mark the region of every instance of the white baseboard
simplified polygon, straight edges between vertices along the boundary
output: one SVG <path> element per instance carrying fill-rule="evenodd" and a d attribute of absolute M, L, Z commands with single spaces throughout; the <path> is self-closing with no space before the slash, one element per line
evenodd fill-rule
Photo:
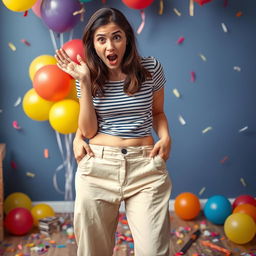
<path fill-rule="evenodd" d="M 62 213 L 70 213 L 74 211 L 74 201 L 36 201 L 32 203 L 34 205 L 38 204 L 43 203 L 50 205 L 53 208 L 55 212 Z M 174 211 L 174 201 L 176 200 L 170 200 L 169 210 L 172 211 Z M 200 199 L 201 208 L 203 209 L 204 206 L 208 199 Z M 125 211 L 125 207 L 123 202 L 122 201 L 120 208 L 120 212 L 124 212 Z M 231 203 L 232 204 L 234 200 L 233 198 L 229 199 L 229 200 Z"/>

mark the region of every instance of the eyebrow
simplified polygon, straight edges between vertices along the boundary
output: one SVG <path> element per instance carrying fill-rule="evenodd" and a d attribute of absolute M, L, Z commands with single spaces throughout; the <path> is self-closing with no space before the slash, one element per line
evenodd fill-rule
<path fill-rule="evenodd" d="M 114 35 L 122 32 L 120 31 L 122 30 L 118 30 L 112 33 L 112 35 Z M 103 36 L 105 36 L 105 34 L 96 34 L 96 37 Z"/>

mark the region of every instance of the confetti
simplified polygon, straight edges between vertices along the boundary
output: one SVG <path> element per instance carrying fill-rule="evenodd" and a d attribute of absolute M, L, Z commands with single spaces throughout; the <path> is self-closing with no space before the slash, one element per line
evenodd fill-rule
<path fill-rule="evenodd" d="M 16 164 L 13 160 L 10 162 L 11 168 L 16 169 L 17 169 L 17 165 Z"/>
<path fill-rule="evenodd" d="M 163 0 L 160 0 L 159 5 L 159 10 L 158 14 L 161 15 L 163 14 L 164 4 Z"/>
<path fill-rule="evenodd" d="M 206 57 L 202 54 L 199 54 L 200 58 L 204 61 L 207 61 Z"/>
<path fill-rule="evenodd" d="M 207 187 L 203 187 L 199 192 L 198 194 L 201 195 L 205 192 L 206 188 Z"/>
<path fill-rule="evenodd" d="M 13 43 L 9 42 L 8 44 L 9 48 L 13 51 L 16 51 L 16 47 Z"/>
<path fill-rule="evenodd" d="M 241 17 L 243 15 L 242 11 L 238 11 L 236 14 L 236 17 Z"/>
<path fill-rule="evenodd" d="M 183 240 L 182 239 L 178 239 L 176 243 L 177 244 L 182 244 L 183 242 Z"/>
<path fill-rule="evenodd" d="M 213 129 L 210 125 L 209 127 L 208 127 L 203 130 L 202 131 L 203 134 L 208 132 L 209 131 Z"/>
<path fill-rule="evenodd" d="M 223 23 L 221 23 L 222 28 L 225 33 L 229 32 L 228 31 L 227 26 Z"/>
<path fill-rule="evenodd" d="M 141 20 L 142 20 L 140 25 L 138 29 L 137 30 L 137 34 L 140 34 L 142 31 L 144 27 L 145 23 L 145 13 L 142 9 L 140 12 L 141 16 Z"/>
<path fill-rule="evenodd" d="M 195 80 L 196 76 L 194 71 L 193 70 L 190 74 L 191 80 L 191 82 L 195 82 Z"/>
<path fill-rule="evenodd" d="M 14 107 L 17 107 L 21 102 L 21 97 L 18 97 L 15 103 L 14 102 Z"/>
<path fill-rule="evenodd" d="M 4 112 L 3 111 L 3 109 L 0 109 L 0 113 Z"/>
<path fill-rule="evenodd" d="M 248 128 L 248 126 L 246 126 L 244 127 L 240 129 L 239 128 L 239 132 L 243 132 L 247 130 Z"/>
<path fill-rule="evenodd" d="M 175 8 L 173 9 L 174 13 L 178 16 L 181 16 L 181 12 Z"/>
<path fill-rule="evenodd" d="M 241 71 L 241 67 L 237 66 L 235 66 L 232 68 L 236 71 L 240 72 Z"/>
<path fill-rule="evenodd" d="M 25 18 L 28 14 L 28 10 L 26 10 L 23 15 Z"/>
<path fill-rule="evenodd" d="M 227 156 L 226 156 L 224 157 L 220 160 L 220 163 L 223 164 L 230 158 Z"/>
<path fill-rule="evenodd" d="M 201 241 L 202 245 L 206 246 L 212 249 L 214 249 L 221 252 L 225 253 L 226 255 L 227 256 L 231 255 L 231 252 L 228 250 L 222 247 L 216 245 L 208 241 Z"/>
<path fill-rule="evenodd" d="M 185 125 L 186 123 L 186 122 L 182 116 L 180 114 L 178 118 L 180 120 L 178 121 L 182 124 L 180 125 Z"/>
<path fill-rule="evenodd" d="M 173 94 L 178 98 L 182 97 L 181 96 L 178 90 L 176 88 L 174 89 L 173 90 Z"/>
<path fill-rule="evenodd" d="M 30 172 L 26 172 L 26 176 L 33 178 L 35 177 L 35 174 Z"/>
<path fill-rule="evenodd" d="M 22 44 L 23 43 L 27 46 L 31 46 L 31 44 L 25 39 L 21 39 Z"/>
<path fill-rule="evenodd" d="M 240 181 L 245 188 L 247 185 L 244 179 L 244 177 L 243 179 L 241 176 Z"/>
<path fill-rule="evenodd" d="M 14 128 L 18 130 L 21 129 L 21 128 L 18 123 L 18 121 L 13 121 L 12 125 L 13 127 Z"/>
<path fill-rule="evenodd" d="M 48 149 L 44 149 L 44 158 L 49 158 L 49 153 Z"/>
<path fill-rule="evenodd" d="M 185 39 L 184 37 L 180 37 L 177 41 L 177 44 L 182 44 Z"/>

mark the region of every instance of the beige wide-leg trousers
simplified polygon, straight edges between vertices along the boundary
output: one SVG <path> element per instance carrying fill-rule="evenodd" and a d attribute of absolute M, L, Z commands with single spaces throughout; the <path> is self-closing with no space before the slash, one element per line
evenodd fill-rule
<path fill-rule="evenodd" d="M 171 183 L 166 166 L 165 161 L 159 156 L 152 158 L 148 157 L 153 146 L 128 147 L 124 148 L 94 145 L 90 145 L 96 157 L 85 156 L 79 163 L 75 178 L 76 192 L 74 219 L 74 229 L 78 247 L 77 256 L 112 256 L 115 243 L 115 234 L 118 221 L 119 207 L 122 200 L 124 200 L 127 219 L 134 240 L 135 256 L 169 256 L 170 231 L 169 206 L 169 200 L 171 192 Z"/>

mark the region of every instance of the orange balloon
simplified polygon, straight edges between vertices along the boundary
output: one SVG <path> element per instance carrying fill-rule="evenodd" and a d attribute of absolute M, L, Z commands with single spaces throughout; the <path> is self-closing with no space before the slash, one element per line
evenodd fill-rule
<path fill-rule="evenodd" d="M 197 196 L 192 193 L 188 192 L 183 192 L 185 193 L 182 193 L 176 197 L 174 204 L 175 213 L 182 219 L 187 220 L 191 220 L 198 216 L 199 213 L 201 208 L 200 206 L 200 202 Z"/>
<path fill-rule="evenodd" d="M 251 216 L 254 220 L 256 223 L 256 207 L 250 204 L 240 204 L 242 205 L 238 205 L 233 211 L 233 213 L 243 213 Z"/>
<path fill-rule="evenodd" d="M 33 86 L 36 90 L 37 94 L 46 100 L 51 101 L 58 101 L 65 98 L 69 93 L 71 88 L 71 76 L 66 73 L 57 67 L 57 65 L 46 65 L 39 69 L 36 73 L 33 80 Z"/>

